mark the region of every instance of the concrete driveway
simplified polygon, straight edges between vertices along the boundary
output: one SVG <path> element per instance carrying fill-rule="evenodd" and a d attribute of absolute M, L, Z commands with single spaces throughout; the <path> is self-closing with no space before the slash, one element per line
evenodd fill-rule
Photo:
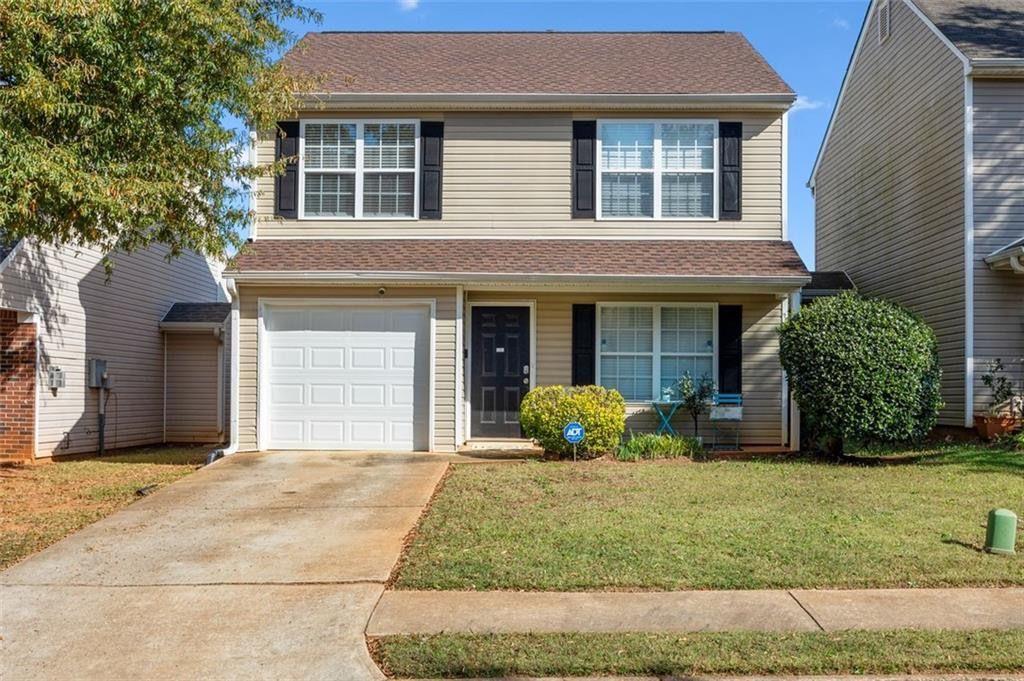
<path fill-rule="evenodd" d="M 400 552 L 404 538 L 413 527 L 448 465 L 437 455 L 282 452 L 233 455 L 89 527 L 0 574 L 0 678 L 9 681 L 25 679 L 217 678 L 222 679 L 382 679 L 365 648 L 364 630 Z"/>

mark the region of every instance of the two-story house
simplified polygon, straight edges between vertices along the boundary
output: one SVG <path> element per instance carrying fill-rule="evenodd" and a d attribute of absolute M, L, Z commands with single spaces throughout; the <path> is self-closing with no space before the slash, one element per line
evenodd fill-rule
<path fill-rule="evenodd" d="M 533 385 L 599 384 L 619 390 L 629 403 L 629 428 L 653 428 L 651 401 L 685 374 L 713 377 L 721 392 L 743 393 L 742 443 L 780 447 L 791 442 L 788 394 L 778 357 L 776 329 L 809 275 L 786 235 L 786 115 L 795 94 L 741 34 L 729 33 L 544 33 L 311 33 L 283 58 L 287 69 L 320 79 L 323 92 L 306 94 L 298 117 L 258 134 L 254 152 L 260 163 L 290 158 L 285 174 L 259 183 L 253 237 L 225 274 L 234 296 L 238 366 L 234 446 L 243 449 L 383 449 L 453 451 L 470 440 L 520 437 L 518 403 Z"/>
<path fill-rule="evenodd" d="M 1024 267 L 1021 262 L 1024 227 L 1024 0 L 873 0 L 869 8 L 809 184 L 815 196 L 817 267 L 845 271 L 862 293 L 894 299 L 922 316 L 936 330 L 943 373 L 941 424 L 972 428 L 974 414 L 989 406 L 990 398 L 981 380 L 989 363 L 999 357 L 1020 378 L 1020 358 L 1024 353 Z"/>

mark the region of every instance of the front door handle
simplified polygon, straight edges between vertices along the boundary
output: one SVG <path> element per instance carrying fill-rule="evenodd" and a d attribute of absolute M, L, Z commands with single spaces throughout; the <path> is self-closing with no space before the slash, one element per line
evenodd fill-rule
<path fill-rule="evenodd" d="M 530 371 L 530 369 L 529 365 L 524 365 L 523 368 L 522 373 L 525 375 L 529 375 Z"/>
<path fill-rule="evenodd" d="M 522 382 L 524 383 L 522 384 L 528 385 L 529 383 L 529 378 L 523 378 Z"/>

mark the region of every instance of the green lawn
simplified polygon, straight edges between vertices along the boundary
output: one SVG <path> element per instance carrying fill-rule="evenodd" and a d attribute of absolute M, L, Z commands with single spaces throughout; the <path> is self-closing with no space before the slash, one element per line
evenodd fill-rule
<path fill-rule="evenodd" d="M 182 447 L 150 447 L 127 450 L 115 455 L 99 458 L 4 467 L 0 468 L 0 570 L 54 543 L 69 534 L 116 511 L 137 499 L 136 490 L 148 485 L 163 485 L 181 478 L 200 466 L 211 449 L 209 445 Z"/>
<path fill-rule="evenodd" d="M 1024 631 L 984 631 L 972 632 L 903 630 L 887 632 L 798 633 L 792 634 L 764 633 L 625 634 L 556 634 L 400 636 L 371 640 L 371 649 L 380 666 L 390 675 L 401 678 L 433 678 L 580 675 L 588 674 L 625 675 L 747 674 L 894 674 L 919 672 L 1018 671 L 1024 668 Z"/>
<path fill-rule="evenodd" d="M 947 447 L 926 462 L 891 466 L 834 465 L 809 460 L 693 463 L 676 462 L 636 463 L 594 462 L 456 466 L 415 535 L 395 582 L 399 589 L 544 590 L 645 589 L 661 590 L 844 587 L 908 587 L 1024 584 L 1024 551 L 1011 558 L 981 553 L 986 515 L 992 507 L 1008 507 L 1024 517 L 1024 454 L 1004 449 L 963 445 Z"/>

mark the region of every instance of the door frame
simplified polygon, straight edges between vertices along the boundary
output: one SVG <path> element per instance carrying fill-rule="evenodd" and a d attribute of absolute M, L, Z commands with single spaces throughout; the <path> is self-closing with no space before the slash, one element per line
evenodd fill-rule
<path fill-rule="evenodd" d="M 525 307 L 529 309 L 529 332 L 530 348 L 529 359 L 530 363 L 529 384 L 530 391 L 536 387 L 536 358 L 537 348 L 536 301 L 531 298 L 521 300 L 476 300 L 468 301 L 466 305 L 467 317 L 467 322 L 464 326 L 465 330 L 464 346 L 466 350 L 466 365 L 467 369 L 464 373 L 464 405 L 465 441 L 472 439 L 471 424 L 471 403 L 472 351 L 473 307 Z"/>
<path fill-rule="evenodd" d="M 282 307 L 426 307 L 429 315 L 428 392 L 428 451 L 435 451 L 436 355 L 436 316 L 437 298 L 391 298 L 387 299 L 365 298 L 310 298 L 258 297 L 257 302 L 258 311 L 257 326 L 257 379 L 256 383 L 257 399 L 257 451 L 266 451 L 270 439 L 267 431 L 269 406 L 265 391 L 261 389 L 263 378 L 267 376 L 267 359 L 268 331 L 266 327 L 266 308 Z"/>

